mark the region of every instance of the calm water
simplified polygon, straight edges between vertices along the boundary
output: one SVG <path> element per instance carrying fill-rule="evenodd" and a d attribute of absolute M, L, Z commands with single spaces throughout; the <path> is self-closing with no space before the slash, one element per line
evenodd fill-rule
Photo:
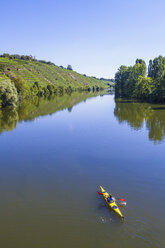
<path fill-rule="evenodd" d="M 52 99 L 52 101 L 43 101 L 23 106 L 19 111 L 8 111 L 3 113 L 3 118 L 0 119 L 0 177 L 0 247 L 10 248 L 51 248 L 58 247 L 62 248 L 69 247 L 89 248 L 93 247 L 136 248 L 142 247 L 165 248 L 165 218 L 164 214 L 165 204 L 165 144 L 164 140 L 165 130 L 165 106 L 117 101 L 116 104 L 112 95 L 101 96 L 85 99 L 89 96 L 83 94 Z M 107 208 L 101 196 L 97 195 L 100 184 L 115 196 L 126 199 L 127 203 L 126 208 L 121 210 L 125 216 L 125 223 L 121 222 L 117 216 Z"/>

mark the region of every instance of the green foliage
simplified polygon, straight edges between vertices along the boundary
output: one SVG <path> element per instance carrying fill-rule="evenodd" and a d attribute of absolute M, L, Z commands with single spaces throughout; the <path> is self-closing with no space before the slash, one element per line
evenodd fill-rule
<path fill-rule="evenodd" d="M 153 60 L 154 61 L 150 60 L 149 63 L 148 72 L 148 76 L 152 78 L 154 80 L 159 81 L 161 78 L 165 73 L 165 58 L 161 56 L 158 57 Z"/>
<path fill-rule="evenodd" d="M 0 100 L 0 119 L 1 119 L 3 115 L 2 112 L 2 100 Z"/>
<path fill-rule="evenodd" d="M 34 58 L 32 56 L 22 55 L 20 58 L 23 60 L 32 60 Z"/>
<path fill-rule="evenodd" d="M 54 86 L 50 84 L 49 85 L 48 83 L 47 88 L 50 94 L 53 94 L 54 92 Z"/>
<path fill-rule="evenodd" d="M 11 79 L 14 83 L 18 94 L 19 102 L 26 98 L 31 97 L 37 96 L 48 97 L 51 95 L 62 95 L 65 93 L 70 94 L 74 91 L 88 91 L 94 88 L 98 90 L 110 87 L 105 80 L 99 80 L 99 79 L 81 75 L 74 71 L 69 67 L 67 71 L 65 68 L 56 66 L 55 64 L 49 61 L 38 61 L 32 56 L 14 54 L 12 55 L 8 54 L 0 55 L 0 75 L 4 75 Z"/>
<path fill-rule="evenodd" d="M 18 98 L 18 94 L 15 86 L 14 83 L 13 83 L 8 79 L 2 79 L 4 80 L 0 80 L 0 99 L 2 103 L 2 105 L 3 107 L 8 106 L 16 107 L 17 106 Z"/>
<path fill-rule="evenodd" d="M 19 77 L 12 77 L 11 79 L 14 83 L 17 90 L 17 92 L 19 96 L 20 100 L 21 98 L 25 98 L 29 97 L 30 92 L 30 88 L 28 87 L 23 79 Z"/>
<path fill-rule="evenodd" d="M 9 58 L 11 56 L 7 53 L 3 53 L 5 54 L 1 55 L 2 57 Z"/>
<path fill-rule="evenodd" d="M 144 60 L 140 59 L 136 59 L 136 64 L 142 64 L 146 65 Z"/>
<path fill-rule="evenodd" d="M 44 96 L 44 87 L 41 86 L 38 82 L 34 82 L 33 86 L 31 87 L 31 91 L 33 95 L 36 95 L 41 97 Z"/>
<path fill-rule="evenodd" d="M 58 95 L 61 95 L 61 97 L 64 93 L 64 88 L 61 86 L 57 88 L 59 89 L 56 91 L 58 91 Z"/>
<path fill-rule="evenodd" d="M 125 91 L 126 86 L 125 88 L 126 81 L 129 77 L 129 75 L 131 72 L 131 68 L 129 67 L 124 66 L 120 66 L 120 67 L 115 75 L 115 80 L 116 84 L 115 87 L 115 91 L 116 97 L 124 97 L 126 96 Z M 127 93 L 127 88 L 126 91 Z"/>
<path fill-rule="evenodd" d="M 33 56 L 8 55 L 13 58 L 5 57 L 4 58 L 2 54 L 0 57 L 0 71 L 4 73 L 9 76 L 19 77 L 23 79 L 30 88 L 34 82 L 38 82 L 41 87 L 47 87 L 48 84 L 52 84 L 56 87 L 62 86 L 67 89 L 70 84 L 72 90 L 77 89 L 80 87 L 84 88 L 87 82 L 90 88 L 97 85 L 101 86 L 104 88 L 108 88 L 107 82 L 103 80 L 99 80 L 99 79 L 81 75 L 72 70 L 67 70 L 61 67 L 57 66 L 51 62 L 41 61 L 37 61 Z"/>
<path fill-rule="evenodd" d="M 145 63 L 141 63 L 137 62 L 133 67 L 129 67 L 128 70 L 127 78 L 125 82 L 124 83 L 124 95 L 129 98 L 131 97 L 134 90 L 136 86 L 136 84 L 138 81 L 139 77 L 144 76 L 145 76 L 146 72 L 146 67 Z"/>
<path fill-rule="evenodd" d="M 153 91 L 154 85 L 154 83 L 152 79 L 153 78 L 140 76 L 137 80 L 136 85 L 135 83 L 135 88 L 132 94 L 133 98 L 138 99 L 146 100 L 150 99 Z"/>
<path fill-rule="evenodd" d="M 136 64 L 132 67 L 121 66 L 115 76 L 115 83 L 116 81 L 115 90 L 115 96 L 118 97 L 122 97 L 138 99 L 144 100 L 152 102 L 165 102 L 165 58 L 161 56 L 159 56 L 152 61 L 152 60 L 149 61 L 148 72 L 148 77 L 146 77 L 146 65 L 144 61 L 140 59 L 136 59 Z"/>
<path fill-rule="evenodd" d="M 30 89 L 33 96 L 34 95 L 38 95 L 39 91 L 38 85 L 35 83 L 34 82 Z"/>

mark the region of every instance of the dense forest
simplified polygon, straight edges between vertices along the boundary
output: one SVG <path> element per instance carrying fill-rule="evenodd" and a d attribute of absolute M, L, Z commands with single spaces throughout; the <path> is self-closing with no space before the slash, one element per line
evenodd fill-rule
<path fill-rule="evenodd" d="M 154 59 L 149 61 L 148 72 L 147 71 L 147 67 L 145 62 L 141 59 L 137 59 L 135 65 L 133 66 L 122 66 L 120 67 L 115 75 L 115 95 L 117 99 L 119 97 L 137 99 L 146 101 L 151 102 L 160 102 L 164 103 L 165 101 L 165 57 L 159 56 Z"/>
<path fill-rule="evenodd" d="M 82 75 L 74 71 L 73 70 L 71 65 L 68 65 L 66 69 L 62 66 L 57 66 L 51 62 L 47 62 L 43 60 L 37 60 L 34 56 L 20 55 L 16 54 L 14 55 L 4 54 L 0 56 L 0 108 L 3 107 L 10 106 L 15 107 L 19 105 L 24 99 L 31 98 L 35 96 L 43 97 L 47 98 L 51 95 L 62 95 L 65 93 L 70 94 L 74 91 L 89 91 L 96 92 L 103 89 L 108 88 L 115 83 L 108 80 L 102 79 L 98 79 L 94 77 L 89 77 L 84 74 Z"/>

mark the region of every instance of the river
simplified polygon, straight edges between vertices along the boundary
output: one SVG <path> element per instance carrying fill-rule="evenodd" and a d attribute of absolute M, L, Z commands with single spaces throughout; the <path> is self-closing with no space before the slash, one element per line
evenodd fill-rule
<path fill-rule="evenodd" d="M 63 248 L 67 247 L 92 248 L 108 247 L 121 248 L 165 248 L 165 218 L 164 214 L 165 200 L 165 106 L 119 100 L 115 101 L 113 95 L 106 95 L 102 96 L 83 93 L 62 97 L 56 97 L 49 101 L 36 99 L 33 103 L 25 104 L 17 111 L 5 110 L 0 118 L 0 234 L 0 247 L 11 248 L 52 248 L 56 247 Z M 124 223 L 106 206 L 102 197 L 98 195 L 99 185 L 101 185 L 115 196 L 126 199 L 127 206 L 121 210 L 125 217 Z"/>

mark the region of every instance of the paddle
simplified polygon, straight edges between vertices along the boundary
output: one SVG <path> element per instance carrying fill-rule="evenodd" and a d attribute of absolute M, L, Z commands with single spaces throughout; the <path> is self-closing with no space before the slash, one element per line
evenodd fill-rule
<path fill-rule="evenodd" d="M 100 192 L 96 192 L 100 195 L 102 195 L 104 194 Z"/>
<path fill-rule="evenodd" d="M 125 199 L 118 198 L 118 200 L 125 202 Z"/>
<path fill-rule="evenodd" d="M 119 200 L 125 202 L 125 199 L 120 198 L 116 198 Z M 96 192 L 100 195 L 102 195 L 104 194 L 100 192 Z"/>

